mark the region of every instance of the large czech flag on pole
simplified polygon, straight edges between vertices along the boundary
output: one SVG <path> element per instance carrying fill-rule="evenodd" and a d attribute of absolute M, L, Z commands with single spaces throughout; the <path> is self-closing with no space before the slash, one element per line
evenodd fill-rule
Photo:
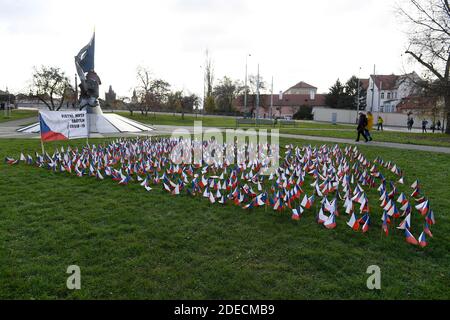
<path fill-rule="evenodd" d="M 41 138 L 42 142 L 74 139 L 88 137 L 88 128 L 87 115 L 86 111 L 40 111 L 39 115 Z"/>

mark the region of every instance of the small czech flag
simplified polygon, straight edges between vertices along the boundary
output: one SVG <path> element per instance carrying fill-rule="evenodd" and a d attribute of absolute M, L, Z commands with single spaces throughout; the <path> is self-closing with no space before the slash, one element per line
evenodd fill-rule
<path fill-rule="evenodd" d="M 418 245 L 418 242 L 408 229 L 405 229 L 405 235 L 406 239 L 405 237 L 406 242 L 407 242 L 413 245 Z"/>

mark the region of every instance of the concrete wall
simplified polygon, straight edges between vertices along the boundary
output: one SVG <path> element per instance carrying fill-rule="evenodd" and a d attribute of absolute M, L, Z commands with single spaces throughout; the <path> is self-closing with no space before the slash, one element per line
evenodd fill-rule
<path fill-rule="evenodd" d="M 351 110 L 335 109 L 319 107 L 313 108 L 314 121 L 333 123 L 333 114 L 335 114 L 337 123 L 348 124 L 356 124 L 357 114 L 357 110 Z M 374 113 L 374 124 L 376 127 L 376 122 L 379 115 L 383 118 L 385 126 L 406 127 L 408 118 L 407 114 L 399 113 Z M 414 128 L 421 128 L 423 118 L 416 115 L 413 115 L 414 119 Z M 428 121 L 428 126 L 430 126 L 432 122 L 431 119 L 427 119 Z"/>

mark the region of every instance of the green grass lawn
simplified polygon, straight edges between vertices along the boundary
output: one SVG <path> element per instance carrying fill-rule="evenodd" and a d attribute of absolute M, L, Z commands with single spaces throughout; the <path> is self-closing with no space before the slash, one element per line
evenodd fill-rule
<path fill-rule="evenodd" d="M 208 127 L 231 128 L 236 128 L 236 119 L 231 117 L 215 117 L 198 115 L 197 117 L 186 114 L 183 120 L 181 114 L 168 114 L 150 113 L 146 116 L 136 112 L 135 111 L 132 117 L 129 112 L 117 112 L 121 115 L 137 121 L 154 125 L 188 126 L 193 126 L 195 121 L 202 121 L 203 126 Z M 319 123 L 308 121 L 297 121 L 298 126 L 303 128 L 320 129 L 348 129 L 353 127 L 349 125 L 334 125 L 323 123 Z M 245 128 L 256 127 L 251 125 L 241 125 L 239 126 Z M 260 128 L 274 128 L 271 126 L 257 126 Z M 294 126 L 285 126 L 285 128 L 290 128 Z M 274 127 L 278 128 L 279 126 Z"/>
<path fill-rule="evenodd" d="M 203 126 L 220 127 L 235 127 L 236 122 L 234 118 L 228 117 L 202 117 L 200 114 L 197 118 L 194 116 L 185 116 L 183 120 L 181 114 L 169 115 L 170 114 L 149 113 L 147 116 L 143 115 L 139 112 L 134 112 L 132 117 L 129 112 L 119 112 L 118 114 L 132 119 L 138 121 L 149 124 L 156 125 L 193 126 L 195 121 L 203 121 Z"/>
<path fill-rule="evenodd" d="M 259 128 L 268 128 L 266 129 L 276 128 L 280 129 L 280 133 L 302 135 L 351 139 L 356 139 L 356 130 L 355 126 L 342 124 L 335 125 L 326 123 L 321 123 L 309 121 L 297 121 L 297 127 L 290 125 L 278 126 L 259 126 Z M 144 123 L 148 123 L 154 125 L 189 126 L 193 126 L 195 121 L 203 121 L 203 127 L 236 128 L 236 122 L 234 118 L 226 117 L 201 117 L 185 116 L 184 121 L 179 114 L 172 115 L 162 114 L 154 114 L 152 113 L 147 116 L 135 112 L 133 116 L 128 113 L 123 112 L 122 115 Z M 375 130 L 371 132 L 375 141 L 422 145 L 450 147 L 450 135 L 435 133 L 421 134 L 423 133 L 391 132 L 389 131 L 379 132 Z M 242 129 L 255 127 L 250 125 L 239 125 Z"/>
<path fill-rule="evenodd" d="M 0 165 L 0 299 L 75 299 L 79 298 L 100 299 L 134 298 L 141 299 L 427 299 L 450 299 L 450 223 L 449 219 L 450 197 L 450 155 L 360 146 L 360 150 L 371 160 L 378 156 L 393 161 L 405 171 L 406 184 L 401 191 L 411 192 L 409 186 L 417 177 L 421 180 L 423 192 L 430 200 L 438 224 L 431 229 L 434 235 L 427 248 L 423 249 L 407 244 L 401 231 L 391 229 L 389 237 L 382 236 L 378 192 L 368 193 L 372 206 L 372 225 L 368 234 L 355 233 L 345 223 L 349 217 L 338 217 L 336 230 L 327 230 L 315 222 L 315 210 L 306 211 L 300 222 L 291 221 L 290 212 L 279 213 L 262 209 L 245 211 L 230 204 L 224 207 L 212 205 L 205 199 L 185 196 L 173 197 L 158 188 L 148 192 L 135 183 L 122 187 L 110 180 L 100 181 L 88 177 L 80 178 L 22 164 L 16 166 Z M 0 157 L 40 150 L 40 142 L 35 140 L 0 140 Z M 382 274 L 382 291 L 371 291 L 366 288 L 367 268 L 371 265 L 380 265 Z M 67 267 L 73 264 L 80 266 L 82 291 L 66 290 Z M 414 209 L 412 231 L 417 238 L 420 233 L 422 219 Z M 303 144 L 300 140 L 282 140 L 281 144 Z M 49 151 L 62 143 L 47 144 Z M 306 192 L 311 188 L 305 183 Z"/>
<path fill-rule="evenodd" d="M 29 110 L 21 110 L 13 109 L 15 110 L 11 110 L 9 117 L 5 117 L 5 115 L 4 110 L 0 110 L 0 123 L 15 120 L 23 119 L 33 117 L 38 115 L 37 111 Z"/>

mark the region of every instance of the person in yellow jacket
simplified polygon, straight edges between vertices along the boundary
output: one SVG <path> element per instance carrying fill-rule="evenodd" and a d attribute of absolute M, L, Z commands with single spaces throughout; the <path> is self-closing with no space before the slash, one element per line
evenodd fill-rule
<path fill-rule="evenodd" d="M 384 121 L 382 117 L 380 116 L 378 116 L 377 127 L 377 131 L 380 131 L 380 128 L 382 132 L 383 130 L 383 125 Z"/>
<path fill-rule="evenodd" d="M 373 114 L 370 112 L 368 112 L 367 115 L 367 125 L 365 129 L 365 131 L 366 135 L 370 142 L 371 141 L 374 139 L 371 136 L 370 132 L 373 128 L 374 120 Z"/>

